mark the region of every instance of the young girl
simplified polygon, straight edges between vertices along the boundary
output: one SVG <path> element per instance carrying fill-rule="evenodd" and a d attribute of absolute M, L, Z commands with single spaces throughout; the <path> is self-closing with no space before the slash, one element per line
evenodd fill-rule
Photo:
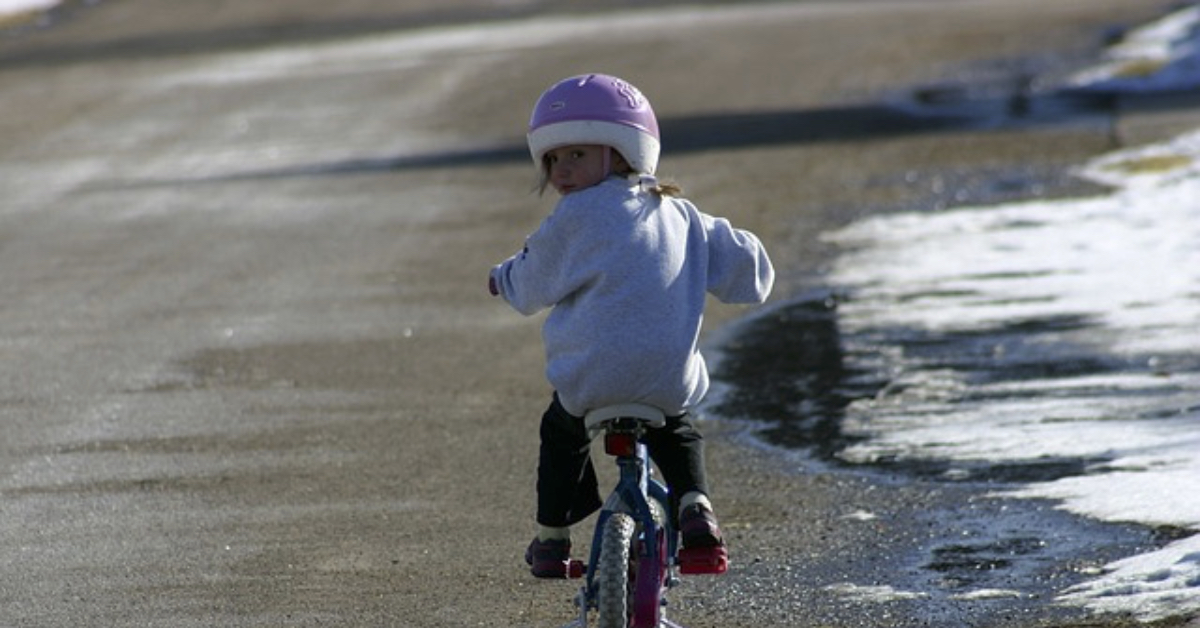
<path fill-rule="evenodd" d="M 570 558 L 569 528 L 602 506 L 582 415 L 599 406 L 635 402 L 659 407 L 669 418 L 666 427 L 650 430 L 644 441 L 669 488 L 682 536 L 681 563 L 726 565 L 726 548 L 707 494 L 702 437 L 686 412 L 705 395 L 710 381 L 697 344 L 707 292 L 729 303 L 762 303 L 771 290 L 775 273 L 764 249 L 754 234 L 733 228 L 726 220 L 709 216 L 678 196 L 679 189 L 655 180 L 660 144 L 657 121 L 648 101 L 633 85 L 612 76 L 593 74 L 565 79 L 544 92 L 533 109 L 527 140 L 541 177 L 541 190 L 551 186 L 562 196 L 552 213 L 526 241 L 523 250 L 491 270 L 488 288 L 526 316 L 553 307 L 543 325 L 548 378 L 556 393 L 542 419 L 537 488 L 537 535 L 525 554 L 535 577 L 565 578 Z"/>

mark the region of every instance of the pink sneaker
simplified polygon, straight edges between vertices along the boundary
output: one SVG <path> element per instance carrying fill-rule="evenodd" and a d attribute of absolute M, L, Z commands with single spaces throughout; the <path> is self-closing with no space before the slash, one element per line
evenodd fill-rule
<path fill-rule="evenodd" d="M 721 574 L 726 572 L 728 567 L 728 552 L 714 514 L 708 509 L 699 504 L 694 504 L 683 510 L 680 516 L 680 527 L 682 538 L 682 547 L 678 554 L 680 572 L 687 575 L 706 574 Z"/>
<path fill-rule="evenodd" d="M 554 540 L 542 541 L 535 537 L 528 547 L 525 556 L 526 563 L 530 565 L 532 574 L 538 578 L 556 579 L 563 578 L 580 578 L 584 572 L 583 562 L 570 559 L 571 544 L 569 540 Z"/>

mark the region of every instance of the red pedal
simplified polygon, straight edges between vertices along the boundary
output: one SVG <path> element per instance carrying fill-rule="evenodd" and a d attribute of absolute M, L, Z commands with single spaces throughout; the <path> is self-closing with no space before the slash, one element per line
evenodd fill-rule
<path fill-rule="evenodd" d="M 686 548 L 680 550 L 678 556 L 678 562 L 680 573 L 687 575 L 699 575 L 706 574 L 717 575 L 725 573 L 728 568 L 728 554 L 726 548 L 722 546 Z"/>
<path fill-rule="evenodd" d="M 567 571 L 567 578 L 577 579 L 583 577 L 586 571 L 586 566 L 581 560 L 573 559 L 568 562 Z"/>

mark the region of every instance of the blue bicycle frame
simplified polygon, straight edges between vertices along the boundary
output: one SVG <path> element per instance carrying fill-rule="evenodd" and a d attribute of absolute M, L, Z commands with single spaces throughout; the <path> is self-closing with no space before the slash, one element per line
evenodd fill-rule
<path fill-rule="evenodd" d="M 623 512 L 632 516 L 640 525 L 644 539 L 658 537 L 660 523 L 655 520 L 649 498 L 661 503 L 664 514 L 669 507 L 669 496 L 667 488 L 651 476 L 650 460 L 644 443 L 637 442 L 635 456 L 621 456 L 616 459 L 621 472 L 618 482 L 598 516 L 591 547 L 589 564 L 597 564 L 601 543 L 601 534 L 606 521 L 614 512 Z M 678 538 L 669 516 L 665 516 L 663 526 L 666 539 L 666 556 L 673 557 L 677 552 Z M 643 553 L 649 550 L 649 545 L 642 543 Z M 588 582 L 590 587 L 593 573 L 589 571 Z"/>
<path fill-rule="evenodd" d="M 667 487 L 652 477 L 651 463 L 647 449 L 641 438 L 648 426 L 661 426 L 664 422 L 662 415 L 652 408 L 635 404 L 605 408 L 587 417 L 588 429 L 605 431 L 605 452 L 615 456 L 619 469 L 619 480 L 599 513 L 590 552 L 585 585 L 576 601 L 580 611 L 580 619 L 571 626 L 587 627 L 587 611 L 595 607 L 597 598 L 596 567 L 601 559 L 603 532 L 609 519 L 616 513 L 624 513 L 634 520 L 640 533 L 634 540 L 630 559 L 636 562 L 636 577 L 627 599 L 630 607 L 629 627 L 683 628 L 663 617 L 664 592 L 678 582 L 672 570 L 680 541 L 669 513 L 669 496 Z M 659 518 L 652 501 L 657 502 Z"/>

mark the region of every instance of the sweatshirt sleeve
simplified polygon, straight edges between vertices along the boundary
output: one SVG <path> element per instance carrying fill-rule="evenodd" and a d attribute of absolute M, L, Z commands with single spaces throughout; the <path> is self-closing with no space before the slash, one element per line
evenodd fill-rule
<path fill-rule="evenodd" d="M 585 281 L 579 274 L 577 265 L 571 262 L 578 259 L 578 251 L 572 251 L 573 243 L 569 234 L 577 230 L 571 223 L 574 214 L 560 204 L 559 208 L 545 219 L 536 231 L 527 238 L 523 250 L 493 268 L 491 274 L 500 296 L 519 312 L 525 315 L 530 315 L 556 304 L 577 290 Z"/>
<path fill-rule="evenodd" d="M 758 304 L 764 302 L 772 290 L 774 279 L 774 270 L 765 249 L 757 237 L 749 231 L 733 228 L 728 220 L 701 214 L 706 231 L 709 250 L 708 281 L 708 291 L 724 303 Z"/>

